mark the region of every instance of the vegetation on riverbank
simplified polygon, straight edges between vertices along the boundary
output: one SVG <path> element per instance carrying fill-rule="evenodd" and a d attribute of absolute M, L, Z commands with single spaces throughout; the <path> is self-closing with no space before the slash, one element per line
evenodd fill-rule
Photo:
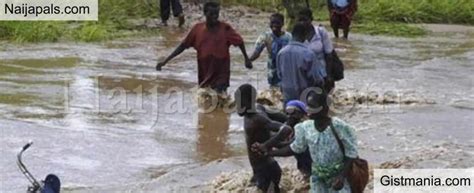
<path fill-rule="evenodd" d="M 420 0 L 416 1 L 412 0 L 358 0 L 358 10 L 354 19 L 353 30 L 360 33 L 364 33 L 374 35 L 381 35 L 379 34 L 398 36 L 406 36 L 411 37 L 416 36 L 425 35 L 426 31 L 419 27 L 408 25 L 410 23 L 437 23 L 474 25 L 474 1 L 470 0 Z M 234 4 L 244 4 L 250 6 L 259 8 L 268 11 L 282 11 L 283 7 L 279 6 L 282 0 L 231 0 L 226 2 Z M 311 6 L 314 11 L 316 20 L 325 21 L 329 20 L 329 14 L 327 9 L 325 0 L 309 0 Z"/>
<path fill-rule="evenodd" d="M 360 22 L 375 21 L 393 22 L 414 23 L 436 23 L 459 24 L 465 24 L 474 25 L 474 1 L 470 0 L 400 0 L 358 0 L 359 8 L 355 20 Z M 269 11 L 281 10 L 284 8 L 281 5 L 282 0 L 225 0 L 225 2 L 232 4 L 242 4 L 258 8 Z M 326 20 L 328 19 L 328 14 L 326 6 L 326 0 L 309 0 L 311 6 L 315 13 L 316 18 Z"/>
<path fill-rule="evenodd" d="M 138 31 L 127 21 L 131 19 L 158 17 L 159 11 L 158 1 L 152 0 L 131 1 L 127 0 L 99 0 L 99 21 L 95 22 L 59 21 L 40 21 L 36 22 L 26 21 L 0 21 L 0 40 L 8 40 L 18 42 L 52 42 L 62 40 L 87 41 L 95 41 L 106 40 L 127 35 L 147 32 L 147 30 Z M 355 17 L 353 28 L 355 32 L 371 34 L 379 34 L 401 36 L 417 36 L 427 34 L 422 28 L 406 25 L 410 23 L 445 23 L 474 25 L 474 0 L 417 0 L 359 0 L 359 9 Z M 280 0 L 219 0 L 224 4 L 245 5 L 269 11 L 284 11 Z M 329 16 L 326 6 L 326 0 L 309 0 L 315 14 L 315 19 L 322 21 L 327 21 Z"/>
<path fill-rule="evenodd" d="M 0 40 L 8 40 L 18 42 L 53 42 L 63 40 L 86 41 L 86 42 L 93 41 L 107 40 L 112 38 L 125 36 L 125 34 L 135 34 L 130 32 L 132 27 L 127 21 L 128 19 L 158 17 L 158 1 L 150 0 L 137 1 L 123 0 L 99 0 L 99 21 L 0 21 Z"/>

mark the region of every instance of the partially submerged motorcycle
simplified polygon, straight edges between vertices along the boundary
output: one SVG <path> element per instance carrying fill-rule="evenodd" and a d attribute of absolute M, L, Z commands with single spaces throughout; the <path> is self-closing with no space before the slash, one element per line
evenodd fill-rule
<path fill-rule="evenodd" d="M 40 182 L 37 181 L 34 177 L 28 170 L 22 161 L 22 155 L 33 143 L 34 142 L 30 142 L 23 146 L 23 147 L 19 153 L 17 155 L 17 164 L 20 170 L 23 174 L 28 180 L 31 184 L 32 185 L 28 186 L 27 193 L 60 193 L 60 187 L 61 185 L 60 180 L 56 175 L 52 174 L 48 174 L 44 180 Z"/>

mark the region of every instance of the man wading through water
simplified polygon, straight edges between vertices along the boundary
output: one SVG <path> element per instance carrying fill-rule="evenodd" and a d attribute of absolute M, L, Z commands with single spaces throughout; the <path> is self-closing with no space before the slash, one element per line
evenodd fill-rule
<path fill-rule="evenodd" d="M 284 22 L 284 16 L 279 13 L 273 13 L 270 18 L 269 30 L 261 34 L 258 38 L 255 44 L 255 49 L 253 53 L 250 58 L 251 61 L 255 61 L 266 47 L 268 53 L 267 70 L 267 79 L 271 89 L 279 90 L 279 86 L 280 80 L 278 77 L 276 67 L 276 58 L 279 51 L 285 46 L 289 43 L 292 37 L 290 33 L 282 30 Z"/>
<path fill-rule="evenodd" d="M 307 116 L 306 105 L 302 101 L 296 100 L 290 100 L 285 106 L 286 119 L 283 123 L 288 126 L 282 129 L 274 136 L 271 138 L 281 139 L 285 139 L 281 141 L 275 140 L 268 140 L 264 143 L 254 143 L 251 148 L 253 152 L 264 152 L 268 149 L 272 149 L 274 147 L 278 148 L 282 148 L 291 144 L 294 140 L 294 130 L 295 126 L 301 122 L 306 120 Z M 297 162 L 297 167 L 299 171 L 303 174 L 305 180 L 309 179 L 311 173 L 311 169 L 312 161 L 309 150 L 307 150 L 302 153 L 293 154 Z M 278 121 L 277 119 L 273 121 Z"/>
<path fill-rule="evenodd" d="M 299 23 L 293 27 L 292 34 L 293 38 L 291 42 L 278 53 L 276 61 L 277 72 L 278 76 L 281 80 L 280 84 L 284 103 L 285 104 L 291 100 L 299 100 L 306 89 L 315 86 L 319 87 L 323 86 L 324 82 L 325 70 L 323 65 L 316 60 L 316 56 L 312 50 L 302 43 L 307 39 L 308 33 L 306 25 Z"/>
<path fill-rule="evenodd" d="M 272 191 L 276 193 L 280 192 L 279 184 L 281 177 L 281 169 L 278 163 L 271 156 L 262 156 L 257 152 L 251 151 L 251 145 L 255 143 L 267 143 L 274 144 L 284 139 L 285 135 L 277 135 L 280 136 L 271 138 L 271 132 L 277 132 L 280 130 L 290 130 L 291 128 L 279 122 L 271 120 L 266 112 L 257 111 L 255 102 L 257 93 L 256 89 L 251 84 L 244 84 L 239 87 L 235 93 L 236 107 L 238 115 L 244 118 L 244 124 L 245 138 L 247 146 L 248 158 L 254 174 L 254 179 L 258 188 L 263 192 Z M 272 183 L 274 188 L 270 188 Z M 266 148 L 265 151 L 269 151 Z"/>
<path fill-rule="evenodd" d="M 167 22 L 170 16 L 170 11 L 171 13 L 170 7 L 171 7 L 173 12 L 173 16 L 178 18 L 179 22 L 178 26 L 180 27 L 184 24 L 185 20 L 183 13 L 183 9 L 181 4 L 180 4 L 179 0 L 160 0 L 160 14 L 163 26 L 167 26 L 168 24 Z"/>
<path fill-rule="evenodd" d="M 204 5 L 204 13 L 206 18 L 206 22 L 196 23 L 183 41 L 164 61 L 160 62 L 156 65 L 156 70 L 161 71 L 161 68 L 172 59 L 180 54 L 187 48 L 192 47 L 197 51 L 198 75 L 199 88 L 210 88 L 217 92 L 220 95 L 226 95 L 227 88 L 229 87 L 230 71 L 230 58 L 229 49 L 230 45 L 238 46 L 240 49 L 245 59 L 245 68 L 252 69 L 252 64 L 247 55 L 243 39 L 229 24 L 219 21 L 220 4 L 214 2 L 209 2 Z"/>

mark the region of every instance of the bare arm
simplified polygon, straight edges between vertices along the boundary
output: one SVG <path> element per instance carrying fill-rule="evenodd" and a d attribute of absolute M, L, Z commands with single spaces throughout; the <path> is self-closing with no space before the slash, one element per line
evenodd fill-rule
<path fill-rule="evenodd" d="M 278 131 L 277 135 L 274 136 L 269 139 L 263 143 L 258 143 L 252 144 L 252 151 L 257 152 L 265 153 L 266 152 L 273 147 L 277 146 L 292 133 L 292 131 L 290 127 L 281 123 L 274 121 L 269 121 L 265 124 L 264 129 L 271 131 Z"/>
<path fill-rule="evenodd" d="M 286 115 L 286 114 L 279 112 L 269 112 L 267 113 L 269 118 L 275 121 L 277 121 L 283 123 L 287 122 L 288 118 Z"/>
<path fill-rule="evenodd" d="M 288 146 L 293 142 L 291 141 L 284 141 L 286 142 L 281 142 L 275 145 L 274 147 L 278 149 Z"/>
<path fill-rule="evenodd" d="M 292 133 L 292 129 L 289 126 L 280 124 L 277 121 L 276 123 L 281 126 L 278 128 L 281 128 L 277 134 L 262 144 L 266 150 L 267 149 L 274 147 L 285 139 Z"/>
<path fill-rule="evenodd" d="M 273 121 L 276 121 L 281 123 L 285 123 L 288 119 L 288 117 L 283 113 L 277 109 L 269 108 L 259 104 L 258 106 L 257 104 L 257 109 L 261 111 L 267 115 L 267 117 Z"/>
<path fill-rule="evenodd" d="M 290 146 L 286 146 L 280 149 L 269 151 L 267 155 L 269 156 L 284 157 L 291 156 L 295 154 L 291 149 Z"/>
<path fill-rule="evenodd" d="M 260 57 L 261 53 L 263 50 L 264 49 L 260 49 L 260 50 L 256 48 L 250 57 L 250 61 L 252 61 L 252 62 L 256 60 L 256 59 Z"/>
<path fill-rule="evenodd" d="M 244 57 L 245 61 L 245 67 L 249 69 L 252 69 L 253 67 L 251 61 L 248 56 L 246 51 L 245 44 L 243 43 L 241 44 L 238 45 L 238 46 L 240 49 Z"/>
<path fill-rule="evenodd" d="M 186 47 L 182 42 L 164 61 L 160 62 L 158 62 L 157 66 L 156 64 L 156 69 L 157 71 L 161 71 L 161 67 L 166 65 L 166 63 L 167 63 L 172 59 L 182 53 L 186 48 Z"/>

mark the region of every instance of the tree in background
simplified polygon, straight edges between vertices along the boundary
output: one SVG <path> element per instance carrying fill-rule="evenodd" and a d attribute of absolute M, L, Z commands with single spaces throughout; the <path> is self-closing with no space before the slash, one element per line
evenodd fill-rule
<path fill-rule="evenodd" d="M 309 2 L 309 0 L 282 0 L 283 7 L 285 7 L 286 11 L 285 19 L 286 21 L 286 25 L 289 30 L 291 30 L 292 26 L 295 24 L 297 15 L 300 10 L 304 8 L 308 8 L 310 7 Z"/>

